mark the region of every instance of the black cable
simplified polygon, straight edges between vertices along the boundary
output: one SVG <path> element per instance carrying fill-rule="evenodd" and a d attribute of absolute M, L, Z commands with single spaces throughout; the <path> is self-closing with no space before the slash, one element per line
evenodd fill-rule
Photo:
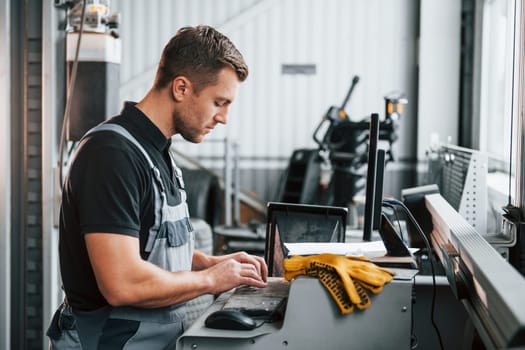
<path fill-rule="evenodd" d="M 405 240 L 402 228 L 400 222 L 397 212 L 396 208 L 393 206 L 390 207 L 393 209 L 393 210 L 396 221 L 398 223 L 399 231 L 400 236 L 403 242 L 407 243 L 408 241 L 409 240 Z"/>
<path fill-rule="evenodd" d="M 400 226 L 400 222 L 396 209 L 396 207 L 387 203 L 382 203 L 382 206 L 385 207 L 391 208 L 395 217 L 395 220 L 397 223 L 401 240 L 406 243 L 408 241 L 405 241 L 401 225 Z"/>
<path fill-rule="evenodd" d="M 398 217 L 397 212 L 394 205 L 388 203 L 384 203 L 383 201 L 382 206 L 388 207 L 392 209 L 394 213 L 398 226 L 400 233 L 400 237 L 403 242 L 406 243 L 408 242 L 408 239 L 405 241 L 403 234 L 402 227 L 401 229 L 400 221 Z"/>
<path fill-rule="evenodd" d="M 435 310 L 436 292 L 436 288 L 435 271 L 433 261 L 431 254 L 431 247 L 429 242 L 426 236 L 421 228 L 411 213 L 405 205 L 400 201 L 396 199 L 384 199 L 383 202 L 387 205 L 397 206 L 401 208 L 405 213 L 411 222 L 416 228 L 424 243 L 428 252 L 431 269 L 432 277 L 432 288 L 431 315 L 431 322 L 434 328 L 439 341 L 440 349 L 444 349 L 441 334 L 439 330 L 435 321 Z"/>
<path fill-rule="evenodd" d="M 58 168 L 60 185 L 61 187 L 63 184 L 63 164 L 64 166 L 63 158 L 64 154 L 65 134 L 66 126 L 69 120 L 70 113 L 71 107 L 71 102 L 75 86 L 76 79 L 78 67 L 78 59 L 80 47 L 81 40 L 85 19 L 85 10 L 86 0 L 82 0 L 81 20 L 75 54 L 71 72 L 71 77 L 67 91 L 68 91 L 64 113 L 63 118 L 59 146 Z"/>

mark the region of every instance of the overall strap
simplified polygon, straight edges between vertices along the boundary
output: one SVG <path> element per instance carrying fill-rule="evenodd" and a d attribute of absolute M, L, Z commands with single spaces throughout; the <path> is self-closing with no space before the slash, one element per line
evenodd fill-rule
<path fill-rule="evenodd" d="M 111 123 L 105 123 L 97 126 L 89 130 L 82 138 L 83 139 L 95 132 L 102 131 L 112 131 L 119 134 L 124 137 L 132 143 L 139 149 L 146 159 L 151 169 L 152 168 L 156 168 L 151 159 L 151 158 L 140 143 L 138 142 L 134 136 L 129 133 L 130 132 L 120 125 Z"/>
<path fill-rule="evenodd" d="M 144 148 L 127 129 L 120 125 L 112 123 L 103 123 L 91 129 L 84 135 L 82 139 L 93 133 L 103 131 L 111 131 L 119 134 L 135 145 L 147 161 L 156 181 L 153 182 L 154 188 L 159 188 L 153 192 L 155 192 L 155 208 L 156 213 L 155 215 L 154 224 L 150 230 L 148 239 L 146 243 L 145 250 L 146 252 L 150 252 L 153 246 L 153 244 L 157 235 L 157 231 L 162 222 L 162 210 L 163 204 L 166 200 L 166 196 L 164 183 L 162 180 L 160 172 L 157 166 L 153 162 L 151 158 Z"/>

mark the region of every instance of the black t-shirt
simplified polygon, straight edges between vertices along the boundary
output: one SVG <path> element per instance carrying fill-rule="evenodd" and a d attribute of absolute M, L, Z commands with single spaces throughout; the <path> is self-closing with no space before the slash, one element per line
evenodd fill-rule
<path fill-rule="evenodd" d="M 63 189 L 60 217 L 60 228 L 59 251 L 62 280 L 69 304 L 78 310 L 93 310 L 109 304 L 99 291 L 89 260 L 84 239 L 85 234 L 100 232 L 123 234 L 139 238 L 142 259 L 147 259 L 147 254 L 144 250 L 149 231 L 154 222 L 154 198 L 153 180 L 148 162 L 138 148 L 121 135 L 111 131 L 100 131 L 88 136 L 81 142 L 73 159 Z M 125 127 L 143 147 L 159 170 L 168 194 L 168 204 L 173 205 L 180 203 L 181 199 L 177 184 L 173 179 L 168 150 L 171 143 L 151 121 L 132 103 L 126 102 L 120 115 L 108 121 Z"/>

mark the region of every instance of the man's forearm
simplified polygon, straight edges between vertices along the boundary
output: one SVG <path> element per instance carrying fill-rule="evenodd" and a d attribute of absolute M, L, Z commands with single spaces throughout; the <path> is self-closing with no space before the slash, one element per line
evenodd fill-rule
<path fill-rule="evenodd" d="M 86 244 L 91 263 L 97 282 L 98 288 L 109 304 L 116 306 L 129 305 L 147 308 L 160 307 L 175 304 L 189 300 L 199 295 L 215 292 L 217 288 L 215 276 L 206 270 L 194 272 L 190 271 L 182 272 L 171 272 L 141 258 L 139 254 L 139 243 L 137 238 L 120 234 L 104 233 L 90 233 L 85 236 Z"/>
<path fill-rule="evenodd" d="M 176 304 L 190 300 L 200 295 L 212 292 L 213 284 L 211 277 L 204 271 L 193 272 L 191 271 L 171 272 L 161 269 L 154 265 L 144 262 L 148 266 L 144 269 L 143 273 L 136 276 L 136 280 L 128 280 L 129 286 L 133 291 L 127 295 L 130 299 L 120 301 L 125 305 L 131 305 L 143 308 L 153 308 Z"/>

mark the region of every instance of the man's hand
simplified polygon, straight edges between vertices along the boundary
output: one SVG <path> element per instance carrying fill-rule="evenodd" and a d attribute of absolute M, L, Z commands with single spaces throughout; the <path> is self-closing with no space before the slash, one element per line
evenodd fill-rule
<path fill-rule="evenodd" d="M 230 290 L 241 285 L 248 285 L 261 288 L 266 287 L 266 282 L 264 281 L 254 265 L 247 263 L 241 263 L 231 258 L 230 258 L 215 265 L 205 271 L 209 276 L 211 280 L 211 293 L 216 294 Z"/>
<path fill-rule="evenodd" d="M 202 272 L 207 274 L 211 280 L 212 292 L 214 294 L 220 293 L 231 289 L 240 285 L 249 285 L 261 288 L 266 287 L 268 272 L 266 264 L 261 257 L 250 255 L 245 252 L 238 252 L 227 255 L 219 256 L 208 256 L 206 260 L 209 262 L 208 268 Z"/>
<path fill-rule="evenodd" d="M 250 255 L 245 252 L 237 252 L 239 253 L 234 253 L 227 256 L 241 263 L 250 264 L 254 266 L 258 272 L 264 282 L 267 282 L 268 272 L 267 266 L 263 258 L 254 255 Z"/>

